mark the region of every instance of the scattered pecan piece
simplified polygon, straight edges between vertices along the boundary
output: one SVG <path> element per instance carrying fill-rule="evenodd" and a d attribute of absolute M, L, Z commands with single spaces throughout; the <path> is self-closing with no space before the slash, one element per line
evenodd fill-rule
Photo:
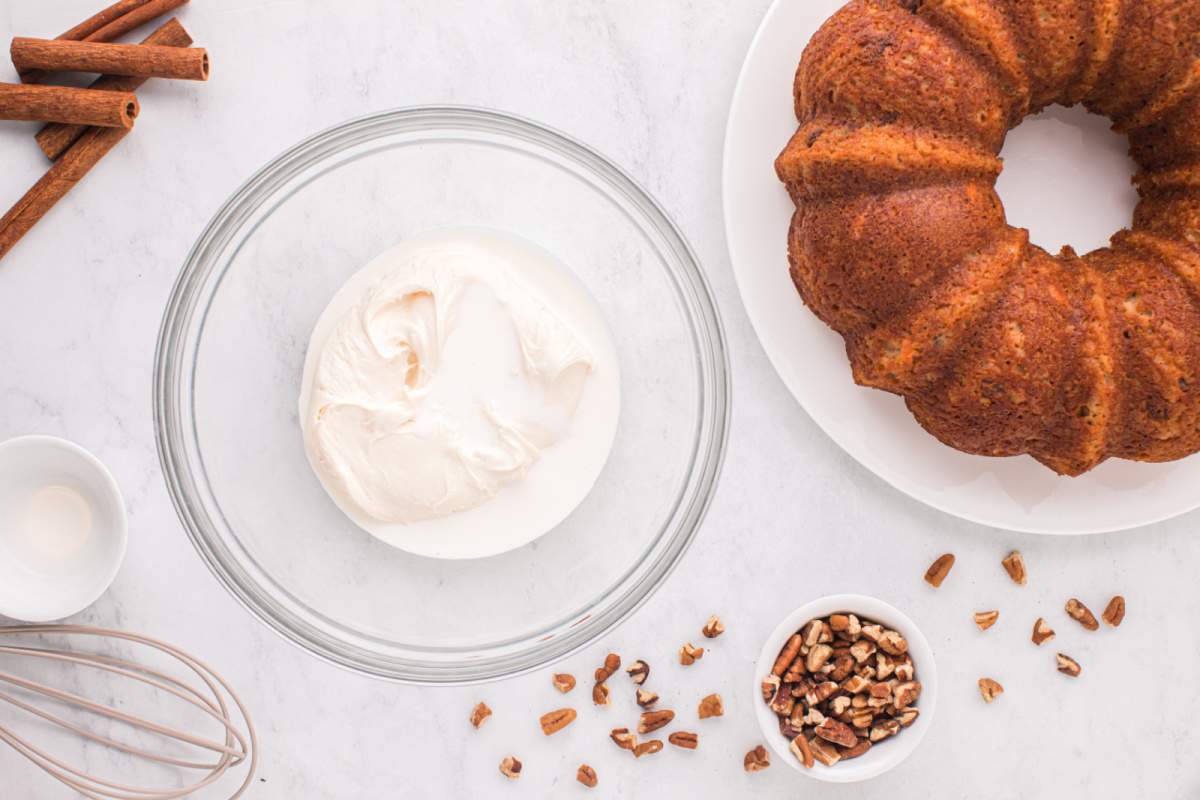
<path fill-rule="evenodd" d="M 770 766 L 769 754 L 764 746 L 760 744 L 745 754 L 743 762 L 745 771 L 749 773 L 757 772 L 765 769 Z"/>
<path fill-rule="evenodd" d="M 564 708 L 549 712 L 541 716 L 539 720 L 543 734 L 549 736 L 560 731 L 571 723 L 576 719 L 577 715 L 576 711 L 571 708 Z"/>
<path fill-rule="evenodd" d="M 1083 626 L 1086 630 L 1095 631 L 1099 629 L 1099 624 L 1092 612 L 1080 601 L 1076 598 L 1072 598 L 1067 601 L 1065 608 L 1066 613 Z"/>
<path fill-rule="evenodd" d="M 625 670 L 632 681 L 639 686 L 644 684 L 650 672 L 650 667 L 645 661 L 638 659 Z"/>
<path fill-rule="evenodd" d="M 621 662 L 619 655 L 611 653 L 606 656 L 605 661 L 603 666 L 597 668 L 594 673 L 594 678 L 597 683 L 603 683 L 620 668 Z"/>
<path fill-rule="evenodd" d="M 637 744 L 636 736 L 626 728 L 615 728 L 610 733 L 610 737 L 621 749 L 633 751 Z"/>
<path fill-rule="evenodd" d="M 1022 554 L 1014 549 L 1006 558 L 1002 560 L 1002 564 L 1011 579 L 1019 585 L 1026 585 L 1027 573 Z"/>
<path fill-rule="evenodd" d="M 997 609 L 992 611 L 978 612 L 974 613 L 974 621 L 976 625 L 981 631 L 985 631 L 991 628 L 997 621 L 1000 613 Z"/>
<path fill-rule="evenodd" d="M 633 753 L 636 758 L 641 758 L 642 756 L 660 752 L 664 746 L 661 740 L 653 739 L 639 744 L 633 749 Z"/>
<path fill-rule="evenodd" d="M 1063 653 L 1056 654 L 1057 670 L 1062 673 L 1071 677 L 1078 677 L 1081 673 L 1082 669 L 1078 662 Z"/>
<path fill-rule="evenodd" d="M 679 652 L 680 661 L 681 665 L 688 666 L 693 664 L 698 660 L 702 658 L 704 654 L 704 648 L 699 648 L 695 647 L 690 643 L 685 643 L 681 648 Z"/>
<path fill-rule="evenodd" d="M 500 772 L 508 778 L 514 780 L 519 779 L 522 768 L 522 764 L 518 759 L 513 756 L 507 756 L 501 762 L 499 768 Z"/>
<path fill-rule="evenodd" d="M 1039 646 L 1045 642 L 1054 638 L 1056 634 L 1049 626 L 1043 618 L 1039 617 L 1034 623 L 1031 640 L 1034 644 Z"/>
<path fill-rule="evenodd" d="M 493 712 L 484 702 L 479 702 L 473 709 L 470 718 L 470 724 L 476 729 L 480 728 L 487 718 L 491 716 Z"/>
<path fill-rule="evenodd" d="M 599 682 L 594 685 L 592 692 L 592 697 L 594 705 L 601 706 L 606 706 L 610 704 L 610 696 L 609 689 L 604 682 Z"/>
<path fill-rule="evenodd" d="M 682 731 L 678 731 L 668 735 L 668 741 L 672 744 L 681 748 L 693 750 L 697 749 L 698 745 L 698 734 L 693 732 Z"/>
<path fill-rule="evenodd" d="M 1105 623 L 1114 628 L 1120 626 L 1125 616 L 1125 601 L 1124 597 L 1120 595 L 1116 595 L 1110 600 L 1101 616 Z"/>
<path fill-rule="evenodd" d="M 576 778 L 578 782 L 589 788 L 595 788 L 598 783 L 598 777 L 595 769 L 587 764 L 581 764 L 577 771 Z"/>
<path fill-rule="evenodd" d="M 639 706 L 644 708 L 648 708 L 652 706 L 659 700 L 659 696 L 655 693 L 644 689 L 638 688 L 636 692 L 636 701 Z"/>
<path fill-rule="evenodd" d="M 814 759 L 812 750 L 806 738 L 802 734 L 794 737 L 789 747 L 790 750 L 796 757 L 806 768 L 811 769 L 814 765 Z"/>
<path fill-rule="evenodd" d="M 988 678 L 981 678 L 978 682 L 979 690 L 984 701 L 989 704 L 993 702 L 995 698 L 1004 692 L 1003 688 L 999 683 L 992 679 Z"/>
<path fill-rule="evenodd" d="M 703 698 L 700 702 L 698 709 L 698 715 L 700 719 L 704 719 L 723 716 L 724 710 L 721 695 L 713 693 Z"/>
<path fill-rule="evenodd" d="M 655 731 L 669 724 L 674 719 L 675 713 L 671 710 L 663 709 L 661 710 L 643 712 L 640 716 L 638 728 L 638 733 L 643 734 Z"/>
<path fill-rule="evenodd" d="M 924 580 L 932 586 L 939 589 L 943 582 L 948 575 L 955 563 L 955 556 L 952 554 L 944 554 L 933 562 L 924 575 Z"/>
<path fill-rule="evenodd" d="M 562 693 L 567 693 L 573 690 L 576 685 L 576 680 L 573 675 L 566 673 L 557 673 L 553 675 L 553 685 Z"/>
<path fill-rule="evenodd" d="M 707 621 L 702 630 L 702 634 L 707 638 L 712 639 L 716 638 L 725 632 L 725 626 L 716 615 L 712 615 Z"/>

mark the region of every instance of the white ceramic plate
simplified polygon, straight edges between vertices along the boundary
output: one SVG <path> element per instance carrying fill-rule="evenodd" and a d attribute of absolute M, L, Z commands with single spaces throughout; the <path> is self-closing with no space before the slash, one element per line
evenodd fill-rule
<path fill-rule="evenodd" d="M 793 206 L 774 173 L 773 161 L 797 126 L 792 109 L 792 81 L 802 50 L 818 27 L 843 4 L 842 0 L 775 0 L 752 44 L 733 99 L 726 140 L 724 167 L 724 210 L 731 258 L 743 301 L 763 346 L 779 374 L 805 410 L 828 435 L 859 462 L 904 493 L 935 508 L 978 523 L 1025 532 L 1077 534 L 1122 530 L 1161 521 L 1200 507 L 1200 456 L 1164 465 L 1111 461 L 1079 479 L 1060 478 L 1028 457 L 995 459 L 966 455 L 941 444 L 918 426 L 899 397 L 854 385 L 841 339 L 805 308 L 787 273 L 786 237 Z M 1127 184 L 1129 162 L 1106 156 L 1097 162 L 1095 150 L 1075 147 L 1083 133 L 1074 123 L 1078 113 L 1055 108 L 1030 124 L 1011 140 L 1003 155 L 1022 166 L 1006 170 L 999 184 L 1013 223 L 1031 226 L 1034 241 L 1055 248 L 1054 240 L 1090 247 L 1103 245 L 1111 233 L 1130 219 L 1132 196 L 1117 192 L 1103 210 L 1038 206 L 1044 176 L 1031 160 L 1038 151 L 1054 151 L 1057 174 L 1068 175 L 1085 191 Z"/>

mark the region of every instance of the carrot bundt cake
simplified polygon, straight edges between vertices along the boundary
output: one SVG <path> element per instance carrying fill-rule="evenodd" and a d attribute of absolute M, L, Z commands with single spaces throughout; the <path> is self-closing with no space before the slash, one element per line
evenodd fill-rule
<path fill-rule="evenodd" d="M 902 395 L 919 423 L 945 444 L 966 452 L 991 456 L 1029 454 L 1061 475 L 1081 475 L 1111 457 L 1155 462 L 1179 459 L 1200 450 L 1200 3 L 1195 0 L 852 0 L 825 23 L 803 53 L 795 81 L 795 110 L 801 125 L 775 164 L 796 205 L 789 238 L 790 273 L 806 304 L 844 338 L 856 382 Z M 1067 248 L 1055 256 L 1029 242 L 1027 231 L 1009 226 L 994 186 L 1002 167 L 998 156 L 1008 130 L 1050 104 L 1079 104 L 1113 120 L 1115 129 L 1128 135 L 1139 171 L 1134 179 L 1141 196 L 1131 228 L 1115 234 L 1109 247 L 1082 256 Z"/>

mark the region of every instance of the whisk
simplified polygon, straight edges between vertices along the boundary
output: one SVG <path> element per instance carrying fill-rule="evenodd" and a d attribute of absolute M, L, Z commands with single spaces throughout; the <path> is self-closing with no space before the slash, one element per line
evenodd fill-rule
<path fill-rule="evenodd" d="M 248 762 L 246 777 L 230 798 L 239 798 L 251 784 L 257 765 L 257 740 L 253 724 L 240 698 L 222 677 L 198 659 L 162 641 L 128 632 L 76 625 L 25 625 L 0 628 L 0 709 L 4 703 L 66 731 L 137 760 L 183 771 L 192 781 L 188 785 L 165 788 L 145 788 L 102 778 L 70 765 L 15 732 L 0 713 L 0 740 L 59 781 L 90 800 L 175 800 L 216 785 L 226 773 Z M 135 681 L 186 703 L 215 722 L 214 730 L 224 729 L 220 740 L 162 724 L 7 671 L 14 659 L 29 659 L 27 665 L 57 664 L 99 670 L 122 680 Z M 191 672 L 184 680 L 158 668 L 109 655 L 45 646 L 45 635 L 64 636 L 71 642 L 119 641 L 156 651 Z M 105 721 L 105 728 L 118 723 L 138 732 L 139 739 L 148 735 L 161 739 L 163 752 L 156 752 L 95 732 L 46 708 L 61 705 L 73 707 Z M 181 752 L 177 754 L 165 752 L 168 747 Z M 4 690 L 11 687 L 19 696 Z M 244 728 L 235 721 L 239 716 Z"/>

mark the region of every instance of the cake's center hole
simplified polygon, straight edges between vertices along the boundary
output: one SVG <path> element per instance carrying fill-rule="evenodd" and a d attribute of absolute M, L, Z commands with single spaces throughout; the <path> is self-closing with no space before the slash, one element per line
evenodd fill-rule
<path fill-rule="evenodd" d="M 1128 139 L 1111 131 L 1111 122 L 1078 106 L 1071 108 L 1055 106 L 1027 119 L 1009 134 L 1001 154 L 1005 166 L 996 186 L 1011 225 L 1030 229 L 1031 241 L 1054 254 L 1067 244 L 1082 254 L 1107 245 L 1114 232 L 1130 226 L 1138 196 L 1130 180 L 1136 167 L 1128 155 Z"/>

